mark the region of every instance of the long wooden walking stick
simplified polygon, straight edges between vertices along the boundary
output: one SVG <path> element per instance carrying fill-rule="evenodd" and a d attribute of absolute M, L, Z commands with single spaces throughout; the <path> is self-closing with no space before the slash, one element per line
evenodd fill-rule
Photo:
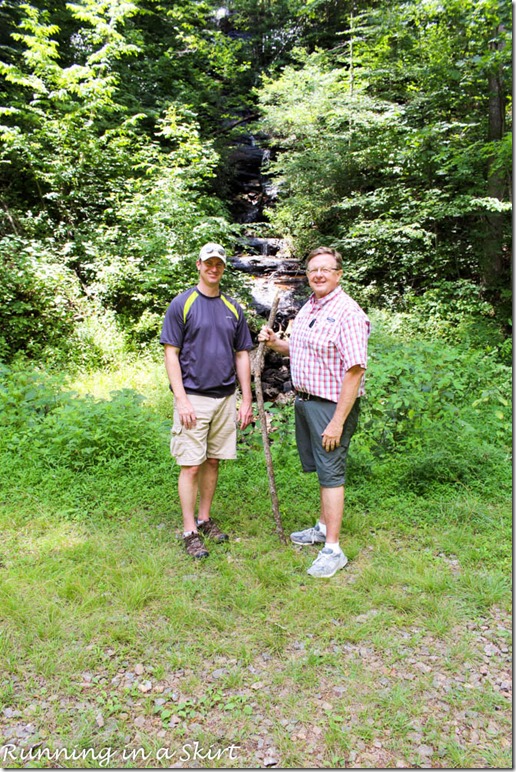
<path fill-rule="evenodd" d="M 267 470 L 272 507 L 277 530 L 281 540 L 286 544 L 287 540 L 284 531 L 280 514 L 270 447 L 269 441 L 261 380 L 261 374 L 263 366 L 265 342 L 260 342 L 258 348 L 257 354 L 254 361 L 254 370 L 255 390 L 261 427 L 262 438 Z M 271 308 L 268 321 L 268 326 L 272 328 L 279 303 L 279 292 L 276 292 Z"/>

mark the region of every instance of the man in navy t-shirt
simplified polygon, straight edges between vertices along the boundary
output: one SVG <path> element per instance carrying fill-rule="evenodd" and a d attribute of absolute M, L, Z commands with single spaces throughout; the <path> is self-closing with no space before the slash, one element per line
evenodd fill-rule
<path fill-rule="evenodd" d="M 219 244 L 209 243 L 202 247 L 197 263 L 199 284 L 174 298 L 166 312 L 160 342 L 164 344 L 166 369 L 174 397 L 174 413 L 171 444 L 171 452 L 180 466 L 178 489 L 183 518 L 185 548 L 188 554 L 196 558 L 208 556 L 202 536 L 218 541 L 227 541 L 228 535 L 222 532 L 209 515 L 216 487 L 220 459 L 236 459 L 237 416 L 241 430 L 253 420 L 249 351 L 254 347 L 242 309 L 237 302 L 220 291 L 220 283 L 226 264 L 226 252 Z M 236 402 L 236 386 L 237 380 L 243 397 L 237 415 Z M 197 520 L 194 513 L 199 494 L 199 506 Z"/>

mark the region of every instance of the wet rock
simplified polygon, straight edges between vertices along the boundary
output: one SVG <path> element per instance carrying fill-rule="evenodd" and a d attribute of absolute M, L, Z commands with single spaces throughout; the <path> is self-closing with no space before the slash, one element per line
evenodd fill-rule
<path fill-rule="evenodd" d="M 277 278 L 282 278 L 286 276 L 294 276 L 304 280 L 304 275 L 297 259 L 286 259 L 276 256 L 270 256 L 266 253 L 256 255 L 252 254 L 244 254 L 238 255 L 229 259 L 230 264 L 238 271 L 255 275 L 270 275 L 274 274 Z M 254 241 L 260 241 L 264 243 L 264 249 L 266 249 L 265 243 L 280 241 L 276 239 L 257 239 Z"/>
<path fill-rule="evenodd" d="M 265 237 L 247 236 L 240 241 L 242 249 L 242 254 L 247 255 L 252 254 L 264 256 L 274 256 L 281 252 L 283 256 L 288 249 L 288 242 L 284 239 L 273 237 L 269 238 Z"/>

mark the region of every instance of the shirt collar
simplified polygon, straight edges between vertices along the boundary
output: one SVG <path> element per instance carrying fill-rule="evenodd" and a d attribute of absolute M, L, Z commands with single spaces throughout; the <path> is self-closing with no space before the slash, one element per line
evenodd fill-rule
<path fill-rule="evenodd" d="M 313 308 L 320 308 L 330 302 L 343 292 L 342 288 L 338 285 L 332 292 L 325 296 L 321 298 L 316 298 L 315 294 L 311 294 L 310 299 Z"/>

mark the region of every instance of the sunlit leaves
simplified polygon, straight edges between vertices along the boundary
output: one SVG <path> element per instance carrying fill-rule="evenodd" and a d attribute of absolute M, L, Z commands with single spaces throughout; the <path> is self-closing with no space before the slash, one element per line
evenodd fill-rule
<path fill-rule="evenodd" d="M 277 227 L 292 236 L 300 253 L 323 242 L 341 248 L 347 262 L 346 271 L 361 284 L 376 288 L 370 297 L 385 302 L 401 296 L 407 287 L 420 288 L 439 278 L 486 277 L 483 234 L 485 214 L 509 212 L 510 204 L 486 188 L 486 173 L 507 178 L 511 163 L 510 136 L 488 143 L 488 71 L 495 63 L 505 73 L 508 60 L 504 44 L 509 24 L 492 0 L 480 4 L 447 0 L 443 2 L 403 3 L 363 11 L 346 30 L 348 44 L 338 58 L 323 52 L 311 56 L 301 51 L 293 52 L 298 64 L 284 68 L 281 77 L 265 78 L 259 96 L 266 126 L 281 152 L 272 170 L 281 181 L 279 204 L 268 214 Z M 495 34 L 498 45 L 491 46 L 490 36 Z"/>

